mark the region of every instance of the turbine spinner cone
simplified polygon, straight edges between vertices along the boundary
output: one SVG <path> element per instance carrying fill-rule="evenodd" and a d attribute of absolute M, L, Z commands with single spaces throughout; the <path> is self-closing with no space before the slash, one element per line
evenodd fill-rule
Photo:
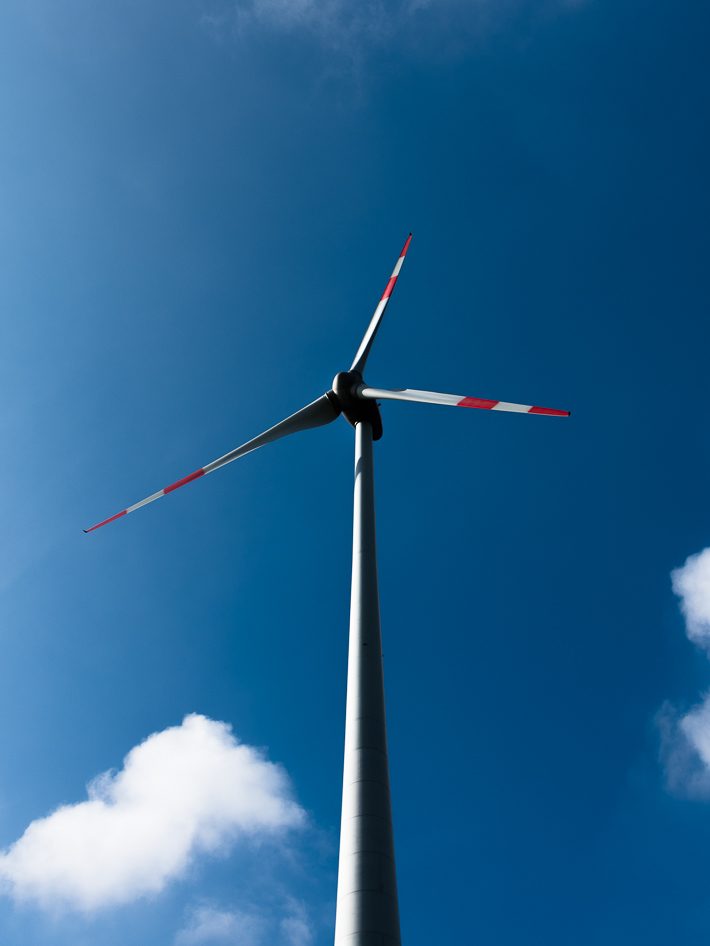
<path fill-rule="evenodd" d="M 378 405 L 374 400 L 368 400 L 360 396 L 359 391 L 363 384 L 362 374 L 356 370 L 338 372 L 333 380 L 333 392 L 343 415 L 354 428 L 359 422 L 367 422 L 372 426 L 373 440 L 379 440 L 383 434 L 382 420 Z"/>

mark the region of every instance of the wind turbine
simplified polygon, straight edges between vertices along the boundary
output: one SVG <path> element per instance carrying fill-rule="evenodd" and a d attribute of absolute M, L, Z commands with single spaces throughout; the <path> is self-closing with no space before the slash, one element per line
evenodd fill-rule
<path fill-rule="evenodd" d="M 536 406 L 410 389 L 391 390 L 367 386 L 363 377 L 364 368 L 411 242 L 409 234 L 349 370 L 335 374 L 332 389 L 278 424 L 213 461 L 84 531 L 90 533 L 261 447 L 293 433 L 329 424 L 342 414 L 355 430 L 353 549 L 341 828 L 335 932 L 335 946 L 397 946 L 401 943 L 395 867 L 386 729 L 375 534 L 373 443 L 382 437 L 382 424 L 377 400 L 398 400 L 490 410 L 569 417 L 569 412 Z"/>

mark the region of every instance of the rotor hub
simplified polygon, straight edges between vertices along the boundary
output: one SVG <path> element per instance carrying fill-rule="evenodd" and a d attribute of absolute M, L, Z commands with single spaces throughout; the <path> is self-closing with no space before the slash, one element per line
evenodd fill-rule
<path fill-rule="evenodd" d="M 372 426 L 373 440 L 378 440 L 382 437 L 383 431 L 381 415 L 377 404 L 374 400 L 363 398 L 358 392 L 363 383 L 363 378 L 359 371 L 351 370 L 337 373 L 333 381 L 332 392 L 342 413 L 346 419 L 353 427 L 360 422 L 367 422 Z"/>

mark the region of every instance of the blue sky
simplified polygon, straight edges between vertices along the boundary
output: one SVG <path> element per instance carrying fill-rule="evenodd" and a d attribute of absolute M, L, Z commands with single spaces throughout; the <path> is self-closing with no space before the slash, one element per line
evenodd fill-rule
<path fill-rule="evenodd" d="M 710 831 L 710 664 L 710 563 L 700 554 L 710 543 L 708 518 L 707 355 L 708 97 L 705 5 L 555 0 L 463 3 L 180 0 L 168 3 L 7 0 L 0 15 L 0 423 L 4 440 L 0 561 L 0 940 L 4 945 L 319 946 L 332 942 L 342 753 L 351 517 L 352 431 L 343 421 L 265 449 L 93 536 L 81 529 L 213 459 L 322 393 L 350 361 L 408 230 L 415 238 L 367 369 L 371 384 L 448 391 L 573 409 L 571 421 L 388 403 L 376 456 L 381 596 L 403 942 L 685 946 L 707 943 L 710 917 L 706 878 Z M 86 819 L 121 814 L 127 796 L 137 797 L 157 840 L 131 816 L 117 835 L 121 860 L 113 876 L 80 859 L 99 833 Z M 153 860 L 178 835 L 170 863 Z M 223 778 L 235 793 L 214 799 Z"/>

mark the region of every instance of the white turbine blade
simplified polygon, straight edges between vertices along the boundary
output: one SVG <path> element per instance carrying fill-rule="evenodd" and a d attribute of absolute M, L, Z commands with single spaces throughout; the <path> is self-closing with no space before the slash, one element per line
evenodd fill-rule
<path fill-rule="evenodd" d="M 335 399 L 324 395 L 313 402 L 261 434 L 210 463 L 110 517 L 84 530 L 86 534 L 120 518 L 205 475 L 267 444 L 294 433 L 328 424 L 339 416 L 340 410 L 336 405 Z"/>
<path fill-rule="evenodd" d="M 569 411 L 529 405 L 434 392 L 409 389 L 388 390 L 361 385 L 358 389 L 358 394 L 362 397 L 370 399 L 387 399 L 480 409 L 555 416 L 571 416 Z"/>
<path fill-rule="evenodd" d="M 350 369 L 362 373 L 386 307 L 392 293 L 413 236 L 410 232 L 382 296 L 376 308 Z"/>

